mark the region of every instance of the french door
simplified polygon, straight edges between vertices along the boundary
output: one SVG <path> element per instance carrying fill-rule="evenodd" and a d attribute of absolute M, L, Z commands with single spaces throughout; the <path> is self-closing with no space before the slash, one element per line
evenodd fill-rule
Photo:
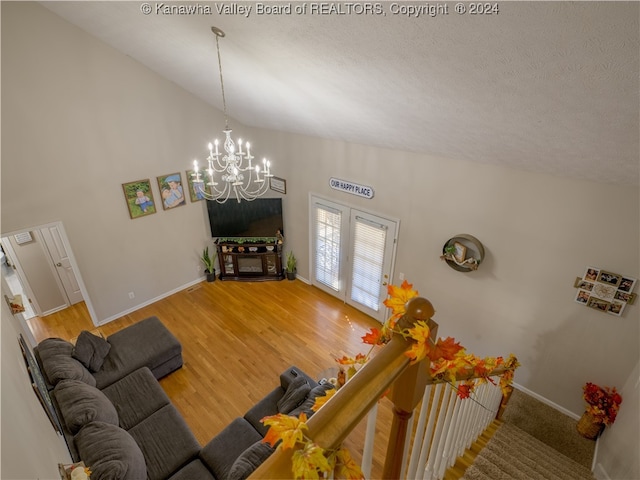
<path fill-rule="evenodd" d="M 398 221 L 386 218 L 317 197 L 312 195 L 310 202 L 312 266 L 311 270 L 312 284 L 337 297 L 382 322 L 386 319 L 386 309 L 382 303 L 387 295 L 387 285 L 392 275 L 398 225 Z"/>

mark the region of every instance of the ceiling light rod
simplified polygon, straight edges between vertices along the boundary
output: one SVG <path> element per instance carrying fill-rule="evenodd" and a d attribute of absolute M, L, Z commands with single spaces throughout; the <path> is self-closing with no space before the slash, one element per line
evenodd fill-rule
<path fill-rule="evenodd" d="M 228 125 L 227 110 L 219 42 L 219 38 L 225 37 L 225 33 L 214 25 L 211 29 L 215 36 L 223 106 L 223 111 L 225 119 L 225 139 L 223 144 L 224 152 L 220 153 L 218 140 L 208 144 L 209 154 L 207 158 L 208 167 L 201 171 L 196 159 L 193 163 L 194 167 L 192 172 L 194 194 L 199 200 L 204 198 L 222 203 L 226 202 L 233 191 L 238 202 L 242 199 L 251 201 L 265 194 L 269 187 L 267 179 L 273 176 L 270 170 L 270 162 L 263 158 L 262 163 L 262 179 L 260 175 L 261 168 L 257 165 L 253 168 L 250 143 L 246 142 L 246 153 L 242 149 L 242 140 L 238 138 L 238 145 L 237 152 L 235 143 L 231 137 L 231 130 Z M 243 172 L 247 172 L 246 180 Z"/>

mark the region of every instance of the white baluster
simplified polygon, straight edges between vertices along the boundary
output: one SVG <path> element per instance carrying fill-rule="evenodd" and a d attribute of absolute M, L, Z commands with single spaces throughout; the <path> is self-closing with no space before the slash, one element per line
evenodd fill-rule
<path fill-rule="evenodd" d="M 367 419 L 367 426 L 362 458 L 361 469 L 365 478 L 370 478 L 371 474 L 373 451 L 374 445 L 375 429 L 377 421 L 378 404 L 377 402 L 369 412 Z"/>

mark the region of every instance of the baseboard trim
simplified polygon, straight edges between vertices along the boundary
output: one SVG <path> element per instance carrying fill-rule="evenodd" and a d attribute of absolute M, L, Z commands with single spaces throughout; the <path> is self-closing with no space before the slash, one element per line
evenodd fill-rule
<path fill-rule="evenodd" d="M 151 299 L 136 306 L 100 321 L 97 326 L 101 326 L 138 310 L 185 289 L 190 287 L 196 284 L 200 283 L 207 278 L 203 276 L 193 281 L 178 287 L 161 295 Z"/>
<path fill-rule="evenodd" d="M 576 420 L 580 420 L 580 415 L 576 414 L 548 399 L 514 382 L 513 385 L 516 389 L 520 390 L 528 395 L 549 406 L 572 418 Z"/>
<path fill-rule="evenodd" d="M 595 467 L 593 469 L 593 473 L 597 480 L 611 480 L 610 476 L 609 476 L 600 463 L 596 463 Z"/>

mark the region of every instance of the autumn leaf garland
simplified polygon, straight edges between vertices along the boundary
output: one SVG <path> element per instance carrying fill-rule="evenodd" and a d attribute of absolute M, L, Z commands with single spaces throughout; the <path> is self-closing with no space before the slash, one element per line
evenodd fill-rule
<path fill-rule="evenodd" d="M 406 302 L 420 295 L 406 279 L 400 286 L 391 285 L 387 287 L 389 296 L 383 304 L 392 310 L 392 315 L 383 325 L 381 329 L 373 328 L 362 337 L 363 343 L 371 345 L 371 349 L 365 354 L 360 353 L 353 357 L 344 356 L 336 360 L 339 364 L 349 367 L 347 374 L 349 378 L 356 372 L 357 368 L 367 362 L 376 345 L 386 344 L 395 332 L 414 341 L 405 353 L 414 364 L 428 358 L 432 377 L 454 384 L 457 377 L 476 376 L 476 380 L 467 380 L 458 390 L 459 398 L 468 398 L 477 385 L 487 382 L 493 382 L 489 377 L 490 372 L 501 365 L 506 369 L 500 380 L 500 385 L 505 396 L 510 390 L 514 371 L 520 364 L 512 353 L 506 361 L 501 357 L 491 357 L 481 358 L 469 353 L 451 337 L 444 339 L 439 338 L 434 344 L 430 338 L 431 331 L 426 321 L 418 320 L 412 328 L 402 330 L 398 328 L 397 322 L 406 313 Z"/>

